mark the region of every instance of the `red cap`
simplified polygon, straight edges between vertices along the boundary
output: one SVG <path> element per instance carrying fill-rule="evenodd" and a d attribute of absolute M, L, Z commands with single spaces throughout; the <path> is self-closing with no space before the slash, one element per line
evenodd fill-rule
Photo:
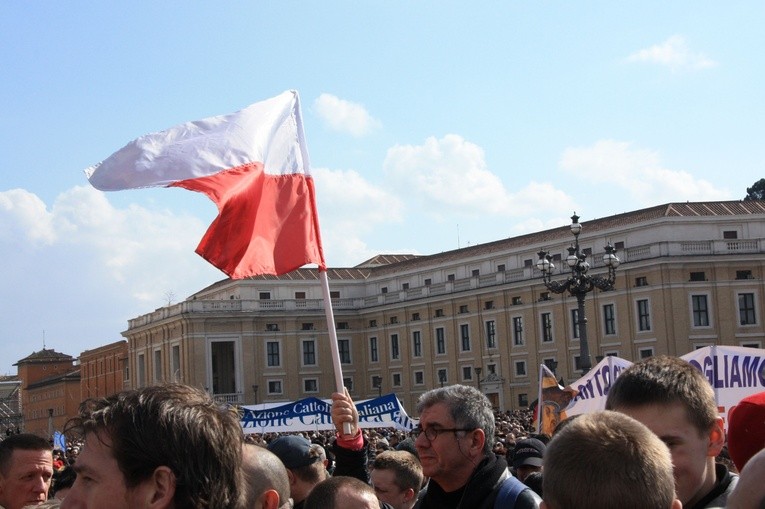
<path fill-rule="evenodd" d="M 740 472 L 751 457 L 765 447 L 765 391 L 743 398 L 743 399 L 729 411 L 728 420 L 728 448 L 730 457 Z"/>

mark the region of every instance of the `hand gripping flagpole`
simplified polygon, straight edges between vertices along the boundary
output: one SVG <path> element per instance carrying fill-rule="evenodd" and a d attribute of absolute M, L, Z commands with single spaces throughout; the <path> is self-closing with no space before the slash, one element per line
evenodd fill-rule
<path fill-rule="evenodd" d="M 344 384 L 336 330 L 327 274 L 326 270 L 319 269 L 320 278 L 325 305 L 324 306 L 330 343 L 335 379 L 336 390 L 340 393 L 344 393 Z M 346 435 L 352 435 L 351 423 L 343 422 L 343 433 Z"/>

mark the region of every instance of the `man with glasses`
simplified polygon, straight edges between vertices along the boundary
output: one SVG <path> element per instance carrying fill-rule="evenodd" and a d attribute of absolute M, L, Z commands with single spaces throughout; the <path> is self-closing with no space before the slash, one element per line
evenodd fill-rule
<path fill-rule="evenodd" d="M 414 509 L 463 508 L 490 509 L 496 507 L 523 509 L 539 507 L 540 499 L 535 493 L 511 475 L 504 458 L 498 457 L 491 451 L 495 433 L 495 420 L 491 404 L 484 394 L 475 388 L 462 385 L 453 385 L 428 391 L 419 398 L 416 409 L 420 417 L 419 424 L 412 432 L 424 475 L 431 479 Z"/>

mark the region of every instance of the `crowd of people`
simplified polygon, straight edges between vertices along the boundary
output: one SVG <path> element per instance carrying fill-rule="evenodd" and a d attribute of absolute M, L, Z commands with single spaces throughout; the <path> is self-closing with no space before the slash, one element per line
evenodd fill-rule
<path fill-rule="evenodd" d="M 730 414 L 727 438 L 709 381 L 688 362 L 674 357 L 658 356 L 638 362 L 623 372 L 609 389 L 605 411 L 576 415 L 561 422 L 551 435 L 534 435 L 530 411 L 494 412 L 487 398 L 473 386 L 453 385 L 427 391 L 417 402 L 418 425 L 409 433 L 393 430 L 360 428 L 358 412 L 348 392 L 332 394 L 333 432 L 243 435 L 236 410 L 217 405 L 204 390 L 180 384 L 168 384 L 127 391 L 99 400 L 87 400 L 64 430 L 70 442 L 66 451 L 53 451 L 49 440 L 29 434 L 8 434 L 0 444 L 0 507 L 7 509 L 34 507 L 90 508 L 327 509 L 544 508 L 548 509 L 649 508 L 765 508 L 765 392 L 744 399 Z"/>

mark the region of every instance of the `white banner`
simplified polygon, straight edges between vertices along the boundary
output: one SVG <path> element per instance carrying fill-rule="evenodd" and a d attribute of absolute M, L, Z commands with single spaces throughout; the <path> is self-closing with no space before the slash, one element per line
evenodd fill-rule
<path fill-rule="evenodd" d="M 724 420 L 727 431 L 727 416 L 731 408 L 745 397 L 765 390 L 765 350 L 731 346 L 709 346 L 691 352 L 680 357 L 692 364 L 703 373 L 713 388 L 720 415 Z M 573 383 L 569 387 L 578 391 L 577 395 L 565 409 L 566 416 L 597 411 L 605 409 L 605 404 L 609 388 L 622 371 L 633 363 L 615 356 L 607 356 L 585 375 Z"/>
<path fill-rule="evenodd" d="M 605 409 L 605 404 L 609 388 L 622 371 L 633 364 L 629 361 L 615 356 L 606 356 L 585 375 L 569 386 L 579 392 L 566 409 L 566 414 L 569 416 L 597 411 Z"/>

